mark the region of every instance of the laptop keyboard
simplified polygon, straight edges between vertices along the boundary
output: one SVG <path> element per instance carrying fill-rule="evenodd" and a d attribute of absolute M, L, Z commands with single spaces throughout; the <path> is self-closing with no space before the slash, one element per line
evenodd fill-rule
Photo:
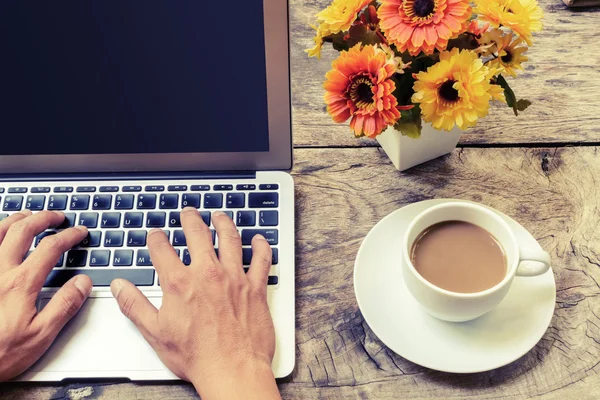
<path fill-rule="evenodd" d="M 33 211 L 51 210 L 64 211 L 66 221 L 58 228 L 41 233 L 34 240 L 29 255 L 44 237 L 54 234 L 59 230 L 78 225 L 85 225 L 89 230 L 88 236 L 77 246 L 62 256 L 44 284 L 48 288 L 60 287 L 75 275 L 84 274 L 90 276 L 95 287 L 107 287 L 114 278 L 124 278 L 141 287 L 158 287 L 159 285 L 146 244 L 147 233 L 151 229 L 163 229 L 184 264 L 189 265 L 191 261 L 180 219 L 180 210 L 185 207 L 197 208 L 205 223 L 212 228 L 214 248 L 218 255 L 218 237 L 212 225 L 212 213 L 217 210 L 225 212 L 235 223 L 241 236 L 243 248 L 243 264 L 246 272 L 252 258 L 251 240 L 257 234 L 262 234 L 271 245 L 273 252 L 272 268 L 268 280 L 270 286 L 278 285 L 279 239 L 279 186 L 275 184 L 236 184 L 219 183 L 196 185 L 152 185 L 98 186 L 10 186 L 0 187 L 0 221 L 13 213 L 26 209 Z"/>

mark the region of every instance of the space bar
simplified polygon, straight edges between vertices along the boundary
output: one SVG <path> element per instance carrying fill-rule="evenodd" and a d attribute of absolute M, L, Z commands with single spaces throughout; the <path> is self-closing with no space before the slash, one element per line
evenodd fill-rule
<path fill-rule="evenodd" d="M 61 287 L 70 279 L 74 276 L 82 274 L 87 275 L 91 278 L 94 286 L 110 286 L 111 281 L 117 278 L 122 278 L 127 280 L 137 286 L 152 286 L 154 281 L 154 269 L 104 269 L 100 270 L 92 269 L 69 269 L 67 270 L 56 270 L 52 271 L 44 283 L 44 287 Z"/>

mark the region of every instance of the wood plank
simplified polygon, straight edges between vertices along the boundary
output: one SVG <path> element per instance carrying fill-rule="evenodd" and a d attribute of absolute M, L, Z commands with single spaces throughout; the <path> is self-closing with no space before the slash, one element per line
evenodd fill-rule
<path fill-rule="evenodd" d="M 533 100 L 533 106 L 517 119 L 508 107 L 494 108 L 488 117 L 480 121 L 478 126 L 466 132 L 461 139 L 461 144 L 493 144 L 567 142 L 571 143 L 600 142 L 600 114 L 597 109 L 600 99 L 600 52 L 592 50 L 593 44 L 600 42 L 600 30 L 597 26 L 600 15 L 600 8 L 573 11 L 557 0 L 539 0 L 545 12 L 545 30 L 537 35 L 533 47 L 529 53 L 530 61 L 518 79 L 510 81 L 517 96 Z M 325 111 L 322 85 L 325 73 L 330 69 L 330 63 L 339 54 L 331 49 L 325 51 L 321 60 L 309 59 L 303 50 L 312 46 L 313 31 L 308 25 L 318 11 L 328 4 L 330 0 L 291 0 L 292 83 L 295 145 L 300 146 L 378 146 L 374 140 L 356 140 L 345 125 L 335 124 Z"/>
<path fill-rule="evenodd" d="M 285 399 L 398 399 L 418 399 L 433 398 L 456 399 L 520 398 L 538 396 L 544 399 L 595 399 L 600 388 L 600 234 L 597 228 L 600 224 L 600 147 L 572 147 L 539 149 L 459 149 L 449 155 L 403 174 L 396 171 L 381 150 L 376 148 L 324 149 L 296 150 L 297 263 L 297 368 L 289 381 L 279 385 Z M 459 198 L 482 202 L 518 219 L 552 255 L 557 286 L 557 303 L 552 325 L 538 345 L 524 357 L 510 365 L 488 373 L 461 375 L 440 373 L 417 366 L 392 353 L 375 336 L 363 319 L 356 303 L 352 282 L 354 258 L 363 238 L 380 219 L 403 205 L 431 198 Z M 128 383 L 87 386 L 1 385 L 0 398 L 8 400 L 89 398 L 122 399 L 176 399 L 193 397 L 192 387 L 180 384 L 158 385 Z M 73 393 L 94 392 L 88 397 L 72 397 Z"/>

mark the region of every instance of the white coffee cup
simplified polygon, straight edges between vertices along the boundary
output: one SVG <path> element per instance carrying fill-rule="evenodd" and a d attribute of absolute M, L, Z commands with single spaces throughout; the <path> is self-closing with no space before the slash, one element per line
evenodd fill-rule
<path fill-rule="evenodd" d="M 431 207 L 420 214 L 411 222 L 404 236 L 403 243 L 402 270 L 405 284 L 411 294 L 430 315 L 446 321 L 457 322 L 468 321 L 477 318 L 490 311 L 502 301 L 508 292 L 515 276 L 529 277 L 536 276 L 546 273 L 550 268 L 551 259 L 547 252 L 537 249 L 528 249 L 520 246 L 513 232 L 506 222 L 497 214 L 485 207 L 471 203 L 457 202 L 451 202 Z M 411 258 L 411 251 L 415 241 L 423 231 L 434 225 L 446 221 L 462 221 L 471 223 L 485 229 L 494 236 L 504 249 L 507 262 L 507 273 L 503 280 L 495 286 L 484 291 L 475 293 L 461 293 L 453 292 L 437 287 L 421 276 L 412 263 Z M 524 261 L 535 261 L 536 263 L 520 264 Z"/>

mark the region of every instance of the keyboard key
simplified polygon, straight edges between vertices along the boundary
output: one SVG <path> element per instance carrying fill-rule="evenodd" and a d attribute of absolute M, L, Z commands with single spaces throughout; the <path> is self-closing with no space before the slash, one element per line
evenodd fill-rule
<path fill-rule="evenodd" d="M 200 204 L 201 196 L 200 194 L 183 194 L 182 197 L 182 208 L 189 207 L 200 208 Z"/>
<path fill-rule="evenodd" d="M 277 285 L 278 283 L 278 277 L 276 276 L 269 276 L 268 279 L 268 285 Z"/>
<path fill-rule="evenodd" d="M 90 261 L 90 266 L 93 267 L 101 267 L 108 266 L 110 261 L 110 250 L 93 250 L 92 252 L 91 250 Z"/>
<path fill-rule="evenodd" d="M 89 209 L 90 195 L 74 195 L 71 197 L 70 208 L 72 210 L 85 210 Z"/>
<path fill-rule="evenodd" d="M 134 195 L 132 194 L 120 194 L 116 196 L 115 203 L 115 209 L 120 210 L 129 210 L 133 209 L 134 201 Z"/>
<path fill-rule="evenodd" d="M 213 188 L 213 190 L 218 191 L 228 191 L 233 190 L 233 185 L 214 185 Z"/>
<path fill-rule="evenodd" d="M 31 193 L 49 193 L 50 191 L 50 187 L 35 187 L 31 189 Z M 2 193 L 1 191 L 0 193 Z"/>
<path fill-rule="evenodd" d="M 122 247 L 124 243 L 124 232 L 122 231 L 107 231 L 106 233 L 105 231 L 104 247 Z"/>
<path fill-rule="evenodd" d="M 126 212 L 124 218 L 124 222 L 123 226 L 126 228 L 141 228 L 143 225 L 143 213 L 139 212 Z"/>
<path fill-rule="evenodd" d="M 183 230 L 175 230 L 173 233 L 173 246 L 185 246 L 187 245 L 185 236 Z"/>
<path fill-rule="evenodd" d="M 220 193 L 209 193 L 204 196 L 204 208 L 210 209 L 215 208 L 222 208 L 223 202 L 223 195 Z"/>
<path fill-rule="evenodd" d="M 223 211 L 223 213 L 227 215 L 232 221 L 234 217 L 233 211 Z"/>
<path fill-rule="evenodd" d="M 55 268 L 59 268 L 63 266 L 64 262 L 65 256 L 66 255 L 62 254 L 61 255 L 55 266 Z"/>
<path fill-rule="evenodd" d="M 192 185 L 191 188 L 192 191 L 208 191 L 210 190 L 210 186 L 208 185 Z"/>
<path fill-rule="evenodd" d="M 53 191 L 55 192 L 53 193 L 69 193 L 73 192 L 73 187 L 65 186 L 61 186 L 59 187 L 55 187 Z"/>
<path fill-rule="evenodd" d="M 176 209 L 178 208 L 179 196 L 178 194 L 162 194 L 160 197 L 159 208 L 162 209 Z"/>
<path fill-rule="evenodd" d="M 142 247 L 146 246 L 146 241 L 147 231 L 143 230 L 143 231 L 139 230 L 137 231 L 130 231 L 128 232 L 127 241 L 127 246 L 130 247 Z"/>
<path fill-rule="evenodd" d="M 188 190 L 188 189 L 187 185 L 170 185 L 172 186 L 168 186 L 168 191 L 174 192 L 173 191 L 177 192 L 186 191 Z"/>
<path fill-rule="evenodd" d="M 254 211 L 238 211 L 237 214 L 237 218 L 236 225 L 240 227 L 255 226 L 256 222 L 256 212 Z"/>
<path fill-rule="evenodd" d="M 243 245 L 250 245 L 253 237 L 258 234 L 264 236 L 268 243 L 272 245 L 278 245 L 278 229 L 243 229 L 241 236 Z"/>
<path fill-rule="evenodd" d="M 113 266 L 117 267 L 118 266 L 132 266 L 133 262 L 133 257 L 134 251 L 132 250 L 116 250 L 114 253 Z"/>
<path fill-rule="evenodd" d="M 180 216 L 180 212 L 170 212 L 169 217 L 169 227 L 181 227 Z"/>
<path fill-rule="evenodd" d="M 250 193 L 249 195 L 248 208 L 274 208 L 278 207 L 278 202 L 279 194 L 275 192 L 267 192 L 263 193 Z"/>
<path fill-rule="evenodd" d="M 96 192 L 96 187 L 90 186 L 81 186 L 76 188 L 76 192 L 81 193 L 91 193 Z"/>
<path fill-rule="evenodd" d="M 252 249 L 250 248 L 243 248 L 243 265 L 247 266 L 251 264 L 252 256 Z M 274 265 L 278 264 L 278 249 L 276 248 L 272 248 L 272 264 Z"/>
<path fill-rule="evenodd" d="M 108 194 L 106 195 L 95 195 L 94 198 L 92 208 L 94 210 L 109 210 L 111 209 L 112 201 L 112 195 Z"/>
<path fill-rule="evenodd" d="M 154 194 L 140 194 L 139 196 L 138 194 L 137 207 L 139 209 L 154 209 L 156 206 L 156 195 Z"/>
<path fill-rule="evenodd" d="M 216 231 L 213 229 L 211 229 L 212 238 L 213 244 L 214 245 L 216 241 Z"/>
<path fill-rule="evenodd" d="M 44 283 L 44 287 L 60 287 L 73 277 L 79 275 L 86 275 L 90 277 L 95 287 L 108 287 L 113 280 L 117 278 L 125 279 L 137 286 L 152 286 L 154 282 L 154 275 L 155 273 L 153 269 L 118 269 L 109 268 L 103 269 L 56 270 L 52 271 Z"/>
<path fill-rule="evenodd" d="M 184 265 L 189 266 L 191 263 L 191 256 L 188 249 L 187 248 L 183 250 L 183 260 L 182 260 Z"/>
<path fill-rule="evenodd" d="M 98 213 L 81 213 L 79 217 L 79 225 L 82 225 L 87 227 L 88 228 L 96 228 L 98 224 L 98 220 L 99 216 Z"/>
<path fill-rule="evenodd" d="M 279 185 L 277 184 L 261 184 L 260 186 L 259 184 L 259 189 L 262 190 L 277 190 L 279 189 Z"/>
<path fill-rule="evenodd" d="M 244 191 L 254 190 L 256 189 L 256 185 L 252 184 L 239 184 L 236 186 L 236 190 L 246 190 Z"/>
<path fill-rule="evenodd" d="M 151 228 L 161 228 L 165 226 L 166 213 L 164 212 L 150 212 L 147 214 L 146 221 L 146 227 Z"/>
<path fill-rule="evenodd" d="M 89 233 L 88 231 L 88 236 L 81 242 L 79 246 L 82 247 L 99 247 L 101 243 L 102 239 L 102 232 L 100 231 L 90 231 Z"/>
<path fill-rule="evenodd" d="M 163 231 L 166 236 L 169 241 L 170 239 L 170 231 L 168 230 L 163 230 Z"/>
<path fill-rule="evenodd" d="M 261 211 L 259 214 L 259 225 L 262 226 L 277 226 L 279 221 L 278 220 L 278 211 L 274 210 L 270 210 L 272 211 Z"/>
<path fill-rule="evenodd" d="M 137 250 L 136 266 L 152 266 L 152 262 L 150 257 L 149 250 L 145 249 Z"/>
<path fill-rule="evenodd" d="M 120 213 L 110 212 L 106 213 L 106 212 L 102 214 L 101 221 L 101 228 L 118 228 L 120 227 L 121 215 Z"/>
<path fill-rule="evenodd" d="M 0 188 L 0 194 L 3 193 L 4 193 L 5 189 L 1 187 Z"/>
<path fill-rule="evenodd" d="M 49 198 L 48 206 L 48 210 L 59 210 L 61 211 L 66 209 L 68 200 L 68 196 L 66 195 L 50 195 Z"/>
<path fill-rule="evenodd" d="M 3 206 L 2 210 L 5 211 L 20 211 L 22 207 L 23 200 L 23 196 L 15 195 L 9 195 L 4 198 Z"/>
<path fill-rule="evenodd" d="M 42 195 L 32 195 L 27 197 L 25 208 L 34 211 L 39 211 L 44 209 L 45 202 L 46 198 L 46 196 Z"/>
<path fill-rule="evenodd" d="M 67 253 L 66 262 L 66 267 L 82 267 L 86 265 L 87 261 L 87 256 L 88 252 L 85 250 L 72 250 Z"/>
<path fill-rule="evenodd" d="M 208 226 L 210 226 L 211 222 L 211 213 L 208 211 L 201 211 L 200 214 L 201 218 L 202 218 L 204 223 Z"/>
<path fill-rule="evenodd" d="M 57 227 L 57 229 L 65 229 L 76 226 L 75 225 L 76 215 L 75 213 L 64 213 L 65 217 L 65 219 L 62 224 Z"/>
<path fill-rule="evenodd" d="M 0 213 L 0 221 L 4 220 L 4 219 L 8 218 L 9 215 L 5 213 Z"/>
<path fill-rule="evenodd" d="M 111 192 L 117 192 L 119 191 L 119 187 L 117 186 L 101 186 L 99 190 L 99 191 L 104 193 Z"/>
<path fill-rule="evenodd" d="M 229 208 L 243 208 L 245 205 L 245 194 L 243 193 L 230 193 L 226 195 L 226 207 Z"/>
<path fill-rule="evenodd" d="M 56 234 L 58 232 L 52 231 L 47 231 L 41 233 L 36 236 L 35 241 L 34 247 L 37 247 L 42 240 L 46 237 L 51 236 Z"/>
<path fill-rule="evenodd" d="M 122 191 L 125 192 L 140 192 L 142 191 L 142 187 L 140 186 L 123 186 Z"/>
<path fill-rule="evenodd" d="M 8 189 L 8 193 L 11 194 L 18 194 L 27 193 L 28 189 L 25 187 L 12 187 Z"/>
<path fill-rule="evenodd" d="M 150 185 L 145 187 L 145 191 L 152 192 L 160 192 L 165 190 L 164 186 L 162 185 Z"/>

